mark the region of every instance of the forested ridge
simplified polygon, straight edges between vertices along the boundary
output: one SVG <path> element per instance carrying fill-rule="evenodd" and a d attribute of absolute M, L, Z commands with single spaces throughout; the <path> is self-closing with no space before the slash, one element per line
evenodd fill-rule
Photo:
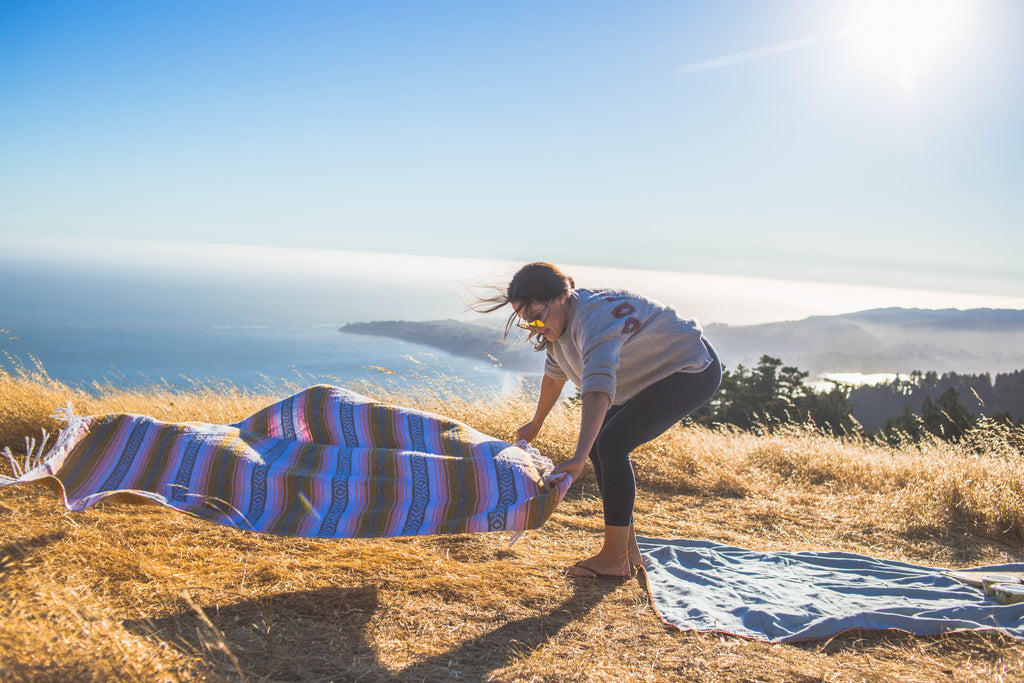
<path fill-rule="evenodd" d="M 877 385 L 854 386 L 833 381 L 827 390 L 816 390 L 806 383 L 809 373 L 765 354 L 754 368 L 739 367 L 724 372 L 722 387 L 710 404 L 696 417 L 697 422 L 730 424 L 744 429 L 790 423 L 812 423 L 835 434 L 868 433 L 889 437 L 918 439 L 928 433 L 947 440 L 957 440 L 981 419 L 1009 425 L 1024 423 L 1024 370 L 995 375 L 926 372 L 914 372 Z"/>
<path fill-rule="evenodd" d="M 882 426 L 895 415 L 903 414 L 907 409 L 916 414 L 927 412 L 945 396 L 951 406 L 952 395 L 956 394 L 957 400 L 970 415 L 975 417 L 983 415 L 990 417 L 1011 416 L 1018 421 L 1024 418 L 1024 369 L 1008 373 L 988 374 L 964 374 L 953 372 L 939 374 L 933 371 L 923 372 L 917 371 L 878 385 L 854 387 L 850 393 L 850 400 L 854 407 L 854 414 L 864 427 L 874 429 Z"/>

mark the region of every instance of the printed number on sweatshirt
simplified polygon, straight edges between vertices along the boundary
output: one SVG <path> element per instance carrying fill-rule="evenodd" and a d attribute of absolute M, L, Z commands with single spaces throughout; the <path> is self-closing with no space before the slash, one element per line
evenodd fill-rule
<path fill-rule="evenodd" d="M 603 300 L 610 302 L 623 301 L 612 310 L 612 315 L 618 319 L 625 319 L 621 334 L 625 335 L 634 331 L 640 327 L 640 321 L 631 315 L 636 312 L 635 307 L 628 301 L 629 297 L 627 295 L 597 292 Z"/>

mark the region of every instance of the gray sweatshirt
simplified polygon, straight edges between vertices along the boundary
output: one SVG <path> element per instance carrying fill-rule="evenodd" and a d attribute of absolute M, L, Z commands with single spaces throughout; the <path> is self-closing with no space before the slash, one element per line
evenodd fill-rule
<path fill-rule="evenodd" d="M 624 403 L 650 385 L 679 371 L 695 373 L 705 370 L 713 361 L 702 341 L 702 331 L 696 321 L 680 318 L 675 309 L 628 290 L 602 289 L 598 290 L 578 289 L 568 303 L 569 318 L 566 330 L 548 346 L 544 374 L 560 381 L 570 380 L 580 388 L 581 394 L 598 391 L 608 394 L 615 406 Z"/>

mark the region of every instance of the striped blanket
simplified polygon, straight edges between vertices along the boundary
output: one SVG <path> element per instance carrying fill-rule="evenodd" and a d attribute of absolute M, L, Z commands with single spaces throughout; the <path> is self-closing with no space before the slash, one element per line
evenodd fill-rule
<path fill-rule="evenodd" d="M 235 424 L 168 423 L 132 413 L 72 418 L 55 446 L 22 467 L 11 457 L 15 477 L 0 477 L 0 484 L 7 485 L 53 477 L 60 483 L 68 510 L 83 510 L 103 499 L 128 493 L 211 521 L 240 529 L 289 536 L 346 538 L 403 536 L 534 529 L 542 525 L 570 487 L 568 479 L 548 488 L 541 476 L 551 462 L 526 445 L 515 446 L 487 436 L 462 423 L 430 413 L 380 403 L 344 389 L 324 385 L 311 387 L 276 403 Z"/>

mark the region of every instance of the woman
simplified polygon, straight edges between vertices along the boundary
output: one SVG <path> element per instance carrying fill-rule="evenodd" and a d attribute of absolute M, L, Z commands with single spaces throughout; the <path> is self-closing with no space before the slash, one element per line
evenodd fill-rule
<path fill-rule="evenodd" d="M 626 579 L 641 562 L 633 524 L 635 481 L 629 455 L 634 448 L 653 439 L 708 402 L 721 383 L 721 365 L 714 350 L 695 321 L 680 318 L 675 310 L 632 291 L 605 289 L 576 289 L 574 280 L 549 263 L 537 262 L 521 267 L 502 294 L 479 302 L 475 310 L 488 313 L 509 304 L 513 309 L 506 326 L 506 336 L 514 323 L 528 330 L 537 350 L 546 350 L 547 357 L 534 419 L 517 429 L 516 436 L 529 442 L 537 436 L 547 415 L 556 404 L 567 379 L 580 388 L 582 399 L 581 424 L 574 457 L 556 466 L 549 478 L 555 480 L 568 475 L 577 480 L 588 458 L 592 464 L 602 498 L 604 515 L 604 543 L 599 553 L 564 569 L 568 576 Z"/>

